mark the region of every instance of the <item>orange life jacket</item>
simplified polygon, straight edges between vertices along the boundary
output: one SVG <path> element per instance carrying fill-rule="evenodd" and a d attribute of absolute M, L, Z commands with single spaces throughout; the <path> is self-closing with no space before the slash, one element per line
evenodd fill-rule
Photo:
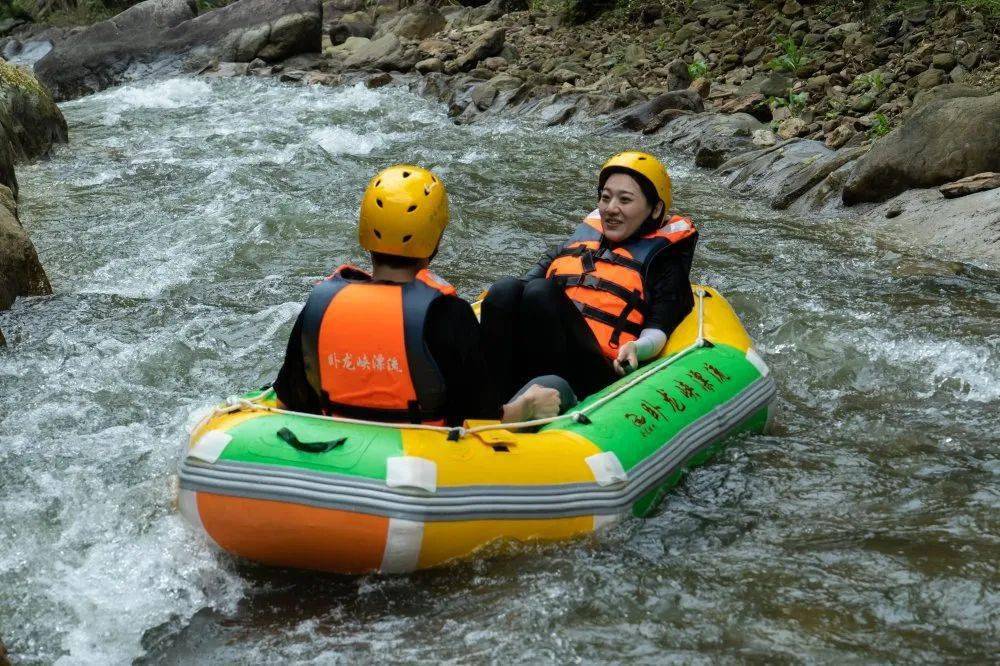
<path fill-rule="evenodd" d="M 443 424 L 446 401 L 446 386 L 439 368 L 426 346 L 423 333 L 428 311 L 436 299 L 456 295 L 453 287 L 426 269 L 419 272 L 413 281 L 402 284 L 373 281 L 372 276 L 357 268 L 344 264 L 328 278 L 315 286 L 306 304 L 302 318 L 302 343 L 306 375 L 311 386 L 326 402 L 326 413 L 346 417 L 381 421 Z"/>
<path fill-rule="evenodd" d="M 648 311 L 647 287 L 645 283 L 648 269 L 653 259 L 669 246 L 697 233 L 691 219 L 673 215 L 662 227 L 646 235 L 634 236 L 622 244 L 612 247 L 605 245 L 599 212 L 595 210 L 579 225 L 574 233 L 563 245 L 545 275 L 560 283 L 581 312 L 594 334 L 604 354 L 611 359 L 617 358 L 618 346 L 639 337 Z"/>

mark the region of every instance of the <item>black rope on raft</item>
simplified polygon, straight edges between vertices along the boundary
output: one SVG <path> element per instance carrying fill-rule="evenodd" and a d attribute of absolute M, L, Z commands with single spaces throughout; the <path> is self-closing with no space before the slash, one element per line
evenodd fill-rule
<path fill-rule="evenodd" d="M 449 430 L 447 437 L 447 441 L 453 442 L 457 442 L 460 438 L 462 434 L 461 428 L 453 428 Z"/>
<path fill-rule="evenodd" d="M 592 420 L 585 414 L 581 412 L 576 412 L 572 417 L 573 421 L 579 424 L 586 425 L 592 424 Z"/>

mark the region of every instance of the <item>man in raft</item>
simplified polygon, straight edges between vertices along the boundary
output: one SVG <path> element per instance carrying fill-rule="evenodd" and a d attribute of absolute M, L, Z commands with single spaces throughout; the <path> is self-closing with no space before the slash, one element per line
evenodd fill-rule
<path fill-rule="evenodd" d="M 671 204 L 671 182 L 665 166 L 651 154 L 629 150 L 612 157 L 603 165 L 598 178 L 598 208 L 587 216 L 568 240 L 546 253 L 522 279 L 506 278 L 491 287 L 482 307 L 483 333 L 491 371 L 501 391 L 520 384 L 527 377 L 550 373 L 565 378 L 579 397 L 592 394 L 661 352 L 670 334 L 694 306 L 689 274 L 698 232 L 689 218 L 667 215 Z"/>
<path fill-rule="evenodd" d="M 458 297 L 454 288 L 428 269 L 449 221 L 448 197 L 443 183 L 430 171 L 414 165 L 396 165 L 377 174 L 368 185 L 361 204 L 358 232 L 359 244 L 372 255 L 372 275 L 351 265 L 343 265 L 314 287 L 291 332 L 284 363 L 273 386 L 280 401 L 289 410 L 392 423 L 420 423 L 457 426 L 466 418 L 502 419 L 505 423 L 554 416 L 560 409 L 560 391 L 533 382 L 502 407 L 482 351 L 479 324 L 470 304 Z"/>

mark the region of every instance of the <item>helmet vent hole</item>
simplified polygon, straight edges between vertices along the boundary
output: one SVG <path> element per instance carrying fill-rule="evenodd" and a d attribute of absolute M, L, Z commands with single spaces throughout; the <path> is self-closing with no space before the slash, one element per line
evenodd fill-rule
<path fill-rule="evenodd" d="M 404 178 L 408 178 L 411 174 L 407 171 L 403 171 L 402 173 L 402 177 Z"/>
<path fill-rule="evenodd" d="M 383 203 L 381 199 L 376 199 L 376 204 L 377 202 L 378 207 L 382 208 L 383 207 Z"/>
<path fill-rule="evenodd" d="M 407 208 L 407 212 L 413 212 L 417 209 L 417 205 L 412 205 Z"/>
<path fill-rule="evenodd" d="M 425 196 L 429 196 L 430 192 L 430 188 L 425 186 L 424 191 Z"/>
<path fill-rule="evenodd" d="M 376 181 L 375 184 L 376 187 L 380 186 L 381 182 L 381 179 L 380 179 Z"/>
<path fill-rule="evenodd" d="M 436 177 L 434 176 L 432 176 L 432 182 L 436 183 L 438 182 Z"/>
<path fill-rule="evenodd" d="M 403 244 L 408 242 L 412 239 L 412 235 L 408 234 L 403 236 L 402 240 Z"/>
<path fill-rule="evenodd" d="M 381 239 L 382 237 L 380 232 L 376 229 L 373 230 L 373 231 L 376 238 Z"/>
<path fill-rule="evenodd" d="M 644 161 L 647 159 L 644 157 L 638 157 L 638 160 L 640 161 Z"/>

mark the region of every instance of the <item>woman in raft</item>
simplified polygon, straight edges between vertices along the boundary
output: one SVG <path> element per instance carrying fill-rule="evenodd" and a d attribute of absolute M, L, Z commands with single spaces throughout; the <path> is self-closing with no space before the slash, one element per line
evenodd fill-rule
<path fill-rule="evenodd" d="M 667 215 L 671 204 L 671 182 L 664 165 L 652 155 L 629 150 L 614 156 L 600 170 L 598 185 L 598 206 L 565 242 L 547 252 L 523 278 L 504 278 L 491 287 L 482 307 L 483 340 L 489 366 L 498 387 L 509 395 L 532 377 L 549 374 L 563 376 L 581 398 L 596 392 L 660 353 L 671 333 L 694 306 L 689 273 L 698 234 L 690 218 Z"/>

